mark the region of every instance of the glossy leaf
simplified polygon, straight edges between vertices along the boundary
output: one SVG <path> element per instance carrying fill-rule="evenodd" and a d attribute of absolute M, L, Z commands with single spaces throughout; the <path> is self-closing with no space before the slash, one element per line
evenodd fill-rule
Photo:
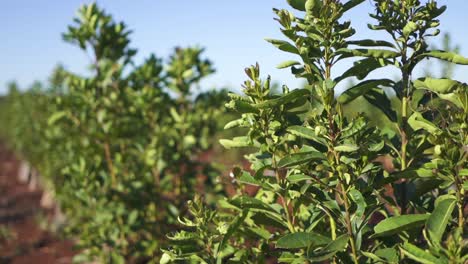
<path fill-rule="evenodd" d="M 301 232 L 295 232 L 297 233 L 292 233 L 285 235 L 278 239 L 276 244 L 276 248 L 295 249 L 300 248 L 304 248 L 308 247 L 312 245 L 318 246 L 319 245 L 324 245 L 329 243 L 330 239 L 321 235 L 315 233 Z"/>
<path fill-rule="evenodd" d="M 437 50 L 436 50 L 425 53 L 420 56 L 436 58 L 447 61 L 453 63 L 463 65 L 468 65 L 468 58 L 466 58 L 458 54 L 450 52 Z"/>
<path fill-rule="evenodd" d="M 347 43 L 350 45 L 356 45 L 364 47 L 378 47 L 382 46 L 386 47 L 395 48 L 394 44 L 391 43 L 386 41 L 377 40 L 367 39 L 363 39 L 365 40 L 348 41 Z"/>
<path fill-rule="evenodd" d="M 274 46 L 283 51 L 295 54 L 299 54 L 299 52 L 295 46 L 294 46 L 290 43 L 286 41 L 282 40 L 271 39 L 267 39 L 265 40 L 273 44 Z"/>
<path fill-rule="evenodd" d="M 305 11 L 305 4 L 307 0 L 287 0 L 287 1 L 289 4 L 290 5 L 295 9 L 299 10 L 300 11 Z"/>
<path fill-rule="evenodd" d="M 307 128 L 309 127 L 299 126 L 292 126 L 287 128 L 287 131 L 294 135 L 299 136 L 304 138 L 309 139 L 322 144 L 322 145 L 326 145 L 326 141 L 322 138 L 317 136 L 315 132 L 315 129 Z"/>
<path fill-rule="evenodd" d="M 322 261 L 327 260 L 334 256 L 337 252 L 343 251 L 347 246 L 348 245 L 349 237 L 348 235 L 341 235 L 324 247 L 316 251 L 310 252 L 309 253 L 308 259 L 314 261 Z"/>
<path fill-rule="evenodd" d="M 414 112 L 410 117 L 408 120 L 408 124 L 415 130 L 419 130 L 422 129 L 427 131 L 430 133 L 435 133 L 439 131 L 439 128 L 429 121 L 423 117 L 421 113 L 417 112 Z"/>
<path fill-rule="evenodd" d="M 297 65 L 301 65 L 301 63 L 296 61 L 286 61 L 282 63 L 277 66 L 278 69 L 288 68 L 289 67 Z"/>
<path fill-rule="evenodd" d="M 390 59 L 399 57 L 399 53 L 398 53 L 394 51 L 382 49 L 341 49 L 337 51 L 337 54 L 339 54 L 343 55 L 342 58 L 355 57 L 353 56 L 360 57 L 366 57 L 379 59 L 380 58 L 386 59 Z"/>
<path fill-rule="evenodd" d="M 350 88 L 345 91 L 338 97 L 338 101 L 341 103 L 346 104 L 363 95 L 374 89 L 378 88 L 380 86 L 390 87 L 395 84 L 392 80 L 386 79 L 379 79 L 377 80 L 367 80 L 360 83 Z"/>
<path fill-rule="evenodd" d="M 412 244 L 407 242 L 402 246 L 401 247 L 402 250 L 405 255 L 409 257 L 409 258 L 424 264 L 443 264 L 444 262 L 440 259 L 434 256 L 428 252 L 424 250 L 419 248 L 416 246 Z"/>
<path fill-rule="evenodd" d="M 457 89 L 461 88 L 462 89 L 468 89 L 468 85 L 449 79 L 436 79 L 427 77 L 425 78 L 419 79 L 415 81 L 414 82 L 414 87 L 417 89 L 425 89 L 429 90 L 433 92 L 444 94 L 450 93 Z"/>
<path fill-rule="evenodd" d="M 242 147 L 247 147 L 251 145 L 249 139 L 246 137 L 236 137 L 232 139 L 234 140 L 222 139 L 219 140 L 219 141 L 221 145 L 227 149 Z"/>
<path fill-rule="evenodd" d="M 404 215 L 387 218 L 382 221 L 374 227 L 374 231 L 375 235 L 380 236 L 386 236 L 396 234 L 402 232 L 406 230 L 417 228 L 424 225 L 429 216 L 428 214 L 415 214 L 411 215 Z"/>
<path fill-rule="evenodd" d="M 443 199 L 438 203 L 428 219 L 427 220 L 426 228 L 427 228 L 429 236 L 434 243 L 440 243 L 441 240 L 447 226 L 449 219 L 451 219 L 453 210 L 456 204 L 456 198 L 452 196 L 452 197 L 448 198 L 442 197 Z"/>
<path fill-rule="evenodd" d="M 322 153 L 314 151 L 309 151 L 311 152 L 301 152 L 289 155 L 285 157 L 278 162 L 278 167 L 288 167 L 300 165 L 304 164 L 312 160 L 320 160 L 325 159 L 325 157 Z"/>

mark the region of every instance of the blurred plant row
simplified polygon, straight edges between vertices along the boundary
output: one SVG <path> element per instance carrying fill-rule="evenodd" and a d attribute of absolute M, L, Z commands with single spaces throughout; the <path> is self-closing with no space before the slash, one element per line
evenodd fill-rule
<path fill-rule="evenodd" d="M 294 59 L 277 65 L 307 83 L 300 89 L 276 88 L 269 77 L 262 78 L 259 64 L 244 69 L 247 77 L 241 94 L 211 91 L 194 93 L 199 81 L 214 72 L 211 62 L 204 58 L 200 48 L 176 48 L 167 61 L 152 55 L 139 66 L 134 61 L 135 51 L 129 47 L 129 29 L 92 4 L 82 8 L 63 38 L 83 49 L 92 60 L 90 76 L 80 76 L 59 67 L 52 75 L 48 89 L 36 88 L 21 93 L 14 85 L 0 104 L 2 134 L 24 158 L 36 166 L 46 178 L 66 214 L 68 231 L 77 238 L 83 250 L 77 261 L 97 260 L 106 263 L 142 262 L 223 263 L 461 263 L 468 261 L 467 219 L 468 157 L 468 85 L 450 78 L 454 64 L 468 65 L 468 59 L 453 51 L 447 38 L 443 49 L 432 49 L 428 42 L 439 33 L 439 16 L 447 9 L 433 1 L 371 0 L 374 10 L 369 30 L 386 32 L 388 40 L 356 39 L 354 27 L 342 17 L 365 0 L 288 0 L 291 9 L 273 9 L 285 40 L 267 39 L 270 43 Z M 250 166 L 233 167 L 229 185 L 220 177 L 224 172 L 214 161 L 213 149 L 220 134 L 232 138 L 219 140 L 230 154 L 243 147 Z M 427 59 L 444 61 L 442 76 L 416 71 Z M 343 74 L 337 74 L 337 67 L 344 61 L 354 62 Z M 391 68 L 399 75 L 385 79 L 381 73 Z M 341 93 L 336 92 L 337 87 L 352 80 L 352 86 Z M 232 131 L 230 135 L 220 133 L 219 124 Z"/>
<path fill-rule="evenodd" d="M 226 113 L 223 106 L 227 95 L 224 90 L 197 92 L 200 80 L 214 72 L 212 62 L 204 57 L 203 49 L 196 47 L 176 48 L 166 60 L 151 54 L 141 65 L 135 63 L 136 50 L 130 47 L 130 30 L 122 23 L 118 23 L 96 5 L 91 4 L 80 9 L 74 22 L 63 36 L 64 40 L 77 46 L 90 57 L 90 75 L 82 76 L 68 71 L 62 67 L 56 67 L 47 85 L 36 84 L 30 89 L 23 92 L 13 83 L 10 87 L 10 92 L 1 102 L 2 136 L 8 139 L 15 150 L 40 171 L 48 188 L 52 189 L 67 219 L 67 231 L 78 239 L 78 246 L 84 250 L 77 260 L 89 261 L 96 258 L 104 263 L 122 263 L 128 260 L 138 261 L 155 259 L 158 249 L 164 244 L 166 233 L 178 226 L 177 217 L 184 212 L 186 202 L 196 192 L 209 194 L 207 198 L 216 197 L 222 190 L 214 182 L 220 173 L 216 165 L 209 160 L 215 135 Z"/>

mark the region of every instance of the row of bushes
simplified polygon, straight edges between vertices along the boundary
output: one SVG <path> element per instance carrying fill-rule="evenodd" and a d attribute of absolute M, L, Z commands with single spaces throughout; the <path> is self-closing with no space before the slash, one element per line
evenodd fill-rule
<path fill-rule="evenodd" d="M 47 185 L 54 190 L 61 207 L 67 218 L 67 232 L 78 238 L 78 246 L 84 250 L 77 260 L 91 260 L 97 258 L 103 262 L 122 263 L 126 260 L 154 260 L 159 248 L 164 244 L 166 233 L 177 227 L 177 217 L 184 212 L 185 201 L 191 198 L 195 192 L 206 192 L 214 197 L 224 190 L 213 184 L 220 173 L 215 165 L 202 158 L 202 154 L 208 155 L 220 125 L 227 94 L 224 90 L 216 91 L 195 92 L 201 80 L 214 72 L 212 62 L 203 56 L 203 49 L 197 47 L 175 48 L 168 60 L 151 55 L 139 66 L 133 61 L 137 51 L 130 47 L 130 32 L 123 23 L 117 23 L 94 3 L 80 9 L 74 23 L 63 36 L 65 41 L 72 43 L 91 56 L 89 76 L 80 76 L 58 66 L 53 73 L 47 87 L 34 87 L 22 93 L 12 84 L 9 95 L 2 101 L 2 133 L 20 154 L 40 171 Z"/>
<path fill-rule="evenodd" d="M 48 177 L 68 218 L 68 227 L 84 250 L 77 260 L 97 259 L 103 262 L 260 263 L 395 263 L 416 261 L 422 263 L 463 263 L 468 261 L 467 233 L 468 143 L 468 84 L 444 77 L 417 76 L 415 68 L 428 58 L 468 66 L 468 59 L 449 51 L 431 49 L 428 44 L 431 37 L 439 35 L 439 16 L 446 10 L 436 2 L 373 0 L 375 24 L 370 24 L 368 29 L 385 32 L 390 40 L 354 39 L 355 31 L 342 17 L 365 0 L 288 0 L 291 10 L 274 10 L 286 40 L 268 39 L 276 48 L 293 55 L 296 60 L 283 62 L 277 67 L 290 69 L 293 76 L 305 80 L 306 84 L 302 89 L 275 89 L 268 78 L 262 79 L 259 64 L 244 69 L 248 78 L 243 85 L 243 94 L 230 94 L 228 100 L 223 92 L 199 93 L 195 98 L 191 91 L 202 78 L 213 72 L 211 63 L 202 57 L 202 50 L 197 48 L 176 49 L 167 61 L 151 56 L 141 66 L 135 66 L 133 59 L 136 51 L 129 47 L 129 32 L 123 23 L 114 23 L 111 17 L 93 5 L 84 6 L 64 37 L 93 56 L 91 76 L 81 76 L 59 69 L 54 73 L 49 91 L 12 92 L 2 103 L 2 110 L 8 113 L 5 123 L 4 136 Z M 231 172 L 235 193 L 229 196 L 216 178 L 222 174 L 205 155 L 214 142 L 210 139 L 216 135 L 218 120 L 232 110 L 238 113 L 237 118 L 225 125 L 225 129 L 236 129 L 233 138 L 219 140 L 226 149 L 247 148 L 250 168 L 236 167 Z M 395 67 L 400 77 L 391 79 L 367 78 L 374 71 Z M 348 107 L 357 100 L 363 100 L 372 107 L 369 112 L 357 113 Z M 351 79 L 360 81 L 341 94 L 336 93 L 336 86 Z M 355 62 L 344 73 L 336 76 L 336 66 L 347 60 Z M 386 120 L 378 126 L 369 123 L 369 117 L 376 113 Z"/>

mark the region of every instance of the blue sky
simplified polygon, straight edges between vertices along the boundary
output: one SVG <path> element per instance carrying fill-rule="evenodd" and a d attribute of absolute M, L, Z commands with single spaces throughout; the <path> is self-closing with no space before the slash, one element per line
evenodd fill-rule
<path fill-rule="evenodd" d="M 118 20 L 122 20 L 134 31 L 131 45 L 139 50 L 137 63 L 152 52 L 166 58 L 174 46 L 200 45 L 206 48 L 206 54 L 214 63 L 217 73 L 202 83 L 204 88 L 227 87 L 238 90 L 244 79 L 244 67 L 256 62 L 260 63 L 263 75 L 271 74 L 273 79 L 289 85 L 292 89 L 300 83 L 290 75 L 288 70 L 279 70 L 274 67 L 282 61 L 291 59 L 291 55 L 279 51 L 266 42 L 263 38 L 281 38 L 278 24 L 273 19 L 272 7 L 286 8 L 286 0 L 238 0 L 234 1 L 204 0 L 181 0 L 177 1 L 151 0 L 128 1 L 122 0 L 102 0 L 97 2 Z M 71 22 L 79 6 L 92 1 L 66 0 L 35 1 L 17 0 L 3 2 L 0 11 L 0 16 L 4 22 L 0 26 L 0 34 L 3 38 L 0 42 L 0 93 L 5 91 L 6 82 L 16 80 L 24 88 L 36 80 L 45 81 L 54 67 L 60 61 L 67 69 L 80 73 L 86 73 L 88 58 L 77 48 L 62 41 L 61 34 Z M 468 0 L 439 0 L 440 3 L 449 3 L 447 12 L 441 17 L 441 32 L 450 32 L 454 43 L 461 45 L 461 53 L 468 58 Z M 373 10 L 369 0 L 348 14 L 358 33 L 355 38 L 383 38 L 383 36 L 367 29 L 366 24 L 371 20 L 367 14 Z M 467 67 L 457 67 L 456 78 L 462 81 L 468 82 Z M 339 74 L 347 65 L 338 66 L 335 74 Z"/>

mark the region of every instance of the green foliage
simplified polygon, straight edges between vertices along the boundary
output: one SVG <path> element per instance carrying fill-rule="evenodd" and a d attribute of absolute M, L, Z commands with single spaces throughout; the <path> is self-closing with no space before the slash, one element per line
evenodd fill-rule
<path fill-rule="evenodd" d="M 243 127 L 247 133 L 219 141 L 227 148 L 250 147 L 256 151 L 246 156 L 251 164 L 251 170 L 234 169 L 232 175 L 237 185 L 237 195 L 219 202 L 218 209 L 229 219 L 243 218 L 241 222 L 231 220 L 229 243 L 222 243 L 219 249 L 231 252 L 221 257 L 213 251 L 187 249 L 188 243 L 174 243 L 166 255 L 166 262 L 173 260 L 208 263 L 262 263 L 273 260 L 282 263 L 394 263 L 414 261 L 425 263 L 464 263 L 468 250 L 463 235 L 466 231 L 465 200 L 468 128 L 466 84 L 450 79 L 414 78 L 414 68 L 425 59 L 434 58 L 465 65 L 466 58 L 451 52 L 430 49 L 426 41 L 439 33 L 437 17 L 443 13 L 445 6 L 439 7 L 436 2 L 374 0 L 375 12 L 370 15 L 377 21 L 369 29 L 386 31 L 392 41 L 370 40 L 350 40 L 355 32 L 350 23 L 341 21 L 346 12 L 363 1 L 305 0 L 288 2 L 295 11 L 273 9 L 286 40 L 266 39 L 280 50 L 295 55 L 298 60 L 288 60 L 277 67 L 290 69 L 292 74 L 307 81 L 306 89 L 290 90 L 286 85 L 280 94 L 271 92 L 270 77 L 262 80 L 258 64 L 245 69 L 248 79 L 244 84 L 243 95 L 232 94 L 227 107 L 241 113 L 241 118 L 227 123 L 226 128 Z M 365 100 L 389 119 L 385 126 L 391 127 L 393 134 L 369 124 L 368 113 L 349 115 L 342 110 L 355 100 Z M 401 74 L 399 80 L 380 79 L 366 80 L 367 75 L 383 67 L 396 67 Z M 196 237 L 205 234 L 212 238 L 218 237 L 216 231 L 226 225 L 213 220 L 206 231 L 191 228 L 181 231 L 187 237 Z M 336 64 L 351 57 L 356 62 L 341 76 L 332 75 Z M 351 77 L 362 81 L 341 94 L 336 94 L 335 86 Z M 209 219 L 197 214 L 200 223 Z M 252 196 L 248 195 L 253 187 L 258 189 Z M 393 164 L 384 169 L 380 162 Z"/>
<path fill-rule="evenodd" d="M 307 83 L 302 89 L 280 88 L 262 75 L 258 64 L 246 68 L 242 94 L 217 92 L 193 93 L 200 81 L 214 71 L 211 62 L 203 57 L 203 49 L 196 47 L 176 48 L 166 61 L 152 54 L 139 66 L 134 61 L 135 50 L 130 47 L 130 30 L 93 4 L 81 8 L 75 22 L 64 35 L 65 40 L 78 46 L 91 57 L 91 73 L 82 77 L 60 67 L 52 74 L 49 90 L 37 89 L 21 93 L 14 87 L 0 105 L 4 113 L 2 133 L 22 156 L 38 167 L 53 184 L 59 201 L 68 218 L 68 228 L 84 251 L 76 260 L 96 260 L 106 263 L 142 262 L 221 263 L 462 263 L 468 262 L 466 199 L 468 184 L 468 101 L 467 84 L 450 78 L 450 67 L 440 76 L 416 76 L 414 69 L 424 61 L 436 59 L 452 64 L 466 65 L 468 60 L 447 44 L 445 49 L 430 49 L 428 41 L 439 33 L 439 17 L 446 8 L 433 1 L 372 0 L 375 11 L 369 15 L 376 21 L 368 28 L 386 33 L 388 40 L 354 39 L 355 31 L 343 17 L 364 0 L 287 0 L 293 10 L 273 10 L 285 39 L 266 39 L 270 44 L 295 57 L 277 65 Z M 219 120 L 234 117 L 224 127 L 232 132 L 219 142 L 231 153 L 242 147 L 251 169 L 235 167 L 230 174 L 234 192 L 229 197 L 215 180 L 220 173 L 204 154 L 211 149 Z M 395 68 L 399 73 L 398 79 L 367 78 L 384 67 Z M 342 75 L 336 76 L 335 71 L 344 60 L 355 61 Z M 349 81 L 359 81 L 342 93 L 337 93 L 337 86 Z M 365 105 L 363 113 L 349 110 L 355 104 Z"/>
<path fill-rule="evenodd" d="M 221 107 L 226 96 L 224 91 L 193 92 L 203 78 L 214 72 L 211 61 L 203 57 L 203 49 L 197 47 L 175 48 L 174 53 L 166 61 L 152 54 L 139 66 L 134 61 L 135 50 L 130 47 L 130 33 L 125 24 L 117 21 L 94 4 L 81 7 L 74 22 L 63 36 L 66 41 L 76 45 L 90 56 L 91 72 L 86 76 L 79 76 L 59 66 L 53 73 L 50 82 L 50 88 L 46 91 L 32 90 L 21 94 L 13 88 L 4 105 L 14 122 L 5 119 L 7 138 L 15 143 L 14 147 L 47 176 L 55 188 L 56 196 L 67 217 L 67 231 L 78 239 L 78 246 L 83 250 L 77 261 L 99 260 L 104 263 L 124 263 L 128 261 L 156 261 L 161 254 L 159 250 L 165 243 L 165 234 L 179 225 L 177 217 L 186 210 L 185 201 L 198 192 L 207 192 L 212 199 L 222 190 L 215 185 L 215 178 L 219 174 L 215 165 L 200 157 L 212 148 L 212 138 L 219 129 L 217 119 L 224 111 Z"/>

